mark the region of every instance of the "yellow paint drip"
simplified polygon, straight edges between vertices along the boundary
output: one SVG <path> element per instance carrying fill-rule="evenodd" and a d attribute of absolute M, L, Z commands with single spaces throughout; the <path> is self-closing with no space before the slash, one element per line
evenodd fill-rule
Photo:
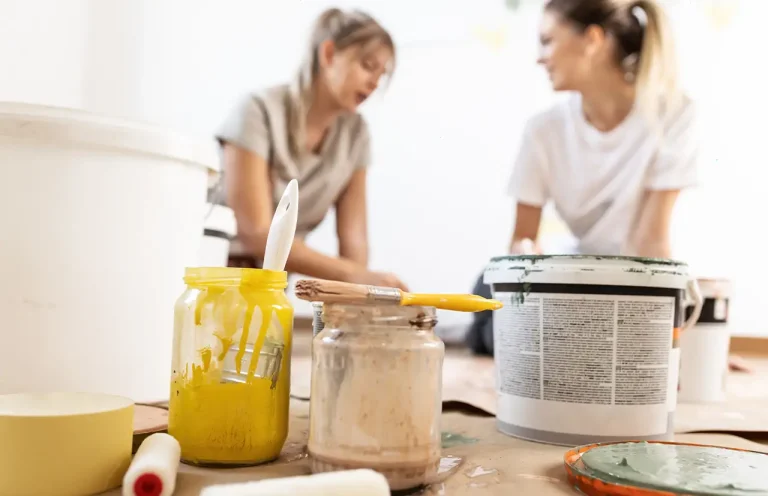
<path fill-rule="evenodd" d="M 210 347 L 206 347 L 201 350 L 201 357 L 203 365 L 203 371 L 206 372 L 209 370 L 211 362 L 211 352 L 212 354 Z"/>
<path fill-rule="evenodd" d="M 218 360 L 222 361 L 229 350 L 233 342 L 234 336 L 238 329 L 238 321 L 241 311 L 242 305 L 239 292 L 230 292 L 222 295 L 222 300 L 219 305 L 219 309 L 222 313 L 221 319 L 223 323 L 222 329 L 217 330 L 216 334 L 221 344 L 221 351 L 218 356 Z"/>
<path fill-rule="evenodd" d="M 197 300 L 195 308 L 195 325 L 201 325 L 202 321 L 202 314 L 206 305 L 216 300 L 222 293 L 224 288 L 216 287 L 211 287 L 205 291 L 201 292 Z"/>
<path fill-rule="evenodd" d="M 254 307 L 249 305 L 246 311 L 243 328 L 239 344 L 239 349 L 235 357 L 236 371 L 239 375 L 242 370 L 242 360 L 246 351 L 246 347 L 253 316 Z"/>
<path fill-rule="evenodd" d="M 267 331 L 271 323 L 272 312 L 272 308 L 270 307 L 261 306 L 260 308 L 262 315 L 261 323 L 256 341 L 253 347 L 253 355 L 249 366 L 248 377 L 253 377 L 257 369 L 258 362 L 266 337 Z M 240 368 L 240 364 L 238 362 L 238 369 Z"/>
<path fill-rule="evenodd" d="M 183 321 L 196 323 L 193 327 L 178 331 L 182 336 L 176 339 L 176 348 L 189 336 L 197 336 L 201 329 L 216 328 L 210 336 L 221 342 L 222 351 L 213 351 L 209 345 L 198 350 L 193 363 L 175 363 L 172 381 L 168 431 L 180 442 L 182 460 L 202 465 L 249 465 L 270 461 L 278 456 L 287 437 L 293 309 L 279 285 L 284 283 L 286 274 L 259 270 L 243 273 L 243 283 L 223 291 L 207 291 L 205 296 L 197 300 L 193 318 Z M 261 377 L 269 367 L 258 368 L 260 353 L 268 342 L 268 350 L 282 349 L 274 359 L 280 359 L 276 377 Z M 254 349 L 247 372 L 242 370 L 242 361 L 246 354 L 246 347 Z M 254 319 L 257 307 L 261 314 L 257 332 L 249 332 Z M 233 357 L 232 344 L 241 328 L 237 354 Z M 198 309 L 210 303 L 213 307 L 213 314 Z M 233 358 L 235 371 L 225 371 L 225 364 L 231 367 Z M 235 372 L 237 381 L 227 381 Z M 213 315 L 215 322 L 208 322 L 209 315 Z M 279 325 L 273 327 L 273 315 Z"/>
<path fill-rule="evenodd" d="M 231 346 L 233 341 L 229 338 L 225 338 L 218 335 L 221 345 L 221 351 L 217 356 L 217 360 L 223 361 Z"/>

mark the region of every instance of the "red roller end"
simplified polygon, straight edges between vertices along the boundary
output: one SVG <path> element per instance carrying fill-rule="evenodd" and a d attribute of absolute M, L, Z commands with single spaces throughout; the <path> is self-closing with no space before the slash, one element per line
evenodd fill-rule
<path fill-rule="evenodd" d="M 137 478 L 133 486 L 135 496 L 160 496 L 163 489 L 163 483 L 160 477 L 153 473 L 144 473 Z"/>

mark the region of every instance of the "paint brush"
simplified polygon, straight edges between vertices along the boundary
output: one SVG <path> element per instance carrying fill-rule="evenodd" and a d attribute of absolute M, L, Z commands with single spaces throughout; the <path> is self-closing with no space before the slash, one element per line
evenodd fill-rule
<path fill-rule="evenodd" d="M 475 295 L 467 294 L 416 294 L 403 291 L 397 288 L 362 285 L 326 280 L 305 280 L 298 280 L 295 286 L 295 294 L 300 299 L 313 302 L 352 304 L 389 304 L 405 306 L 427 306 L 445 310 L 468 312 L 475 312 L 499 309 L 503 306 L 501 302 Z"/>

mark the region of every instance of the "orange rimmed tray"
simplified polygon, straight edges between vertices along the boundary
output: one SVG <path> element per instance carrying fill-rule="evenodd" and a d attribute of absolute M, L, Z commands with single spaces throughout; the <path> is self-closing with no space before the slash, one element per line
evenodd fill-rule
<path fill-rule="evenodd" d="M 661 445 L 688 446 L 695 447 L 712 448 L 747 453 L 752 453 L 763 456 L 768 456 L 768 454 L 757 451 L 720 446 L 691 443 L 682 443 L 659 441 L 622 441 L 609 443 L 597 443 L 578 447 L 568 450 L 564 456 L 564 465 L 569 483 L 575 488 L 588 496 L 679 496 L 683 493 L 637 486 L 628 485 L 602 479 L 598 476 L 592 475 L 582 461 L 582 455 L 592 449 L 614 445 L 638 443 Z"/>

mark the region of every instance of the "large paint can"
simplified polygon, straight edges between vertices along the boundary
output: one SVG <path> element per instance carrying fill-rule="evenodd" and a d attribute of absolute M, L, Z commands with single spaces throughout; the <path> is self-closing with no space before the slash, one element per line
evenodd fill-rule
<path fill-rule="evenodd" d="M 679 401 L 689 403 L 707 403 L 723 401 L 725 397 L 725 383 L 728 372 L 728 357 L 730 345 L 730 334 L 728 326 L 728 316 L 732 289 L 729 281 L 724 279 L 705 279 L 700 278 L 698 282 L 703 300 L 702 310 L 696 323 L 691 329 L 681 335 L 680 344 L 681 351 L 680 380 L 678 394 Z"/>
<path fill-rule="evenodd" d="M 533 441 L 572 446 L 591 443 L 631 440 L 669 440 L 673 437 L 680 353 L 679 334 L 696 321 L 701 308 L 701 299 L 695 279 L 689 276 L 687 265 L 681 262 L 653 259 L 567 255 L 549 256 L 506 256 L 492 259 L 485 272 L 484 281 L 491 286 L 493 296 L 504 303 L 504 307 L 494 312 L 494 351 L 497 374 L 497 426 L 503 433 Z M 685 322 L 685 305 L 694 305 L 691 317 Z"/>

